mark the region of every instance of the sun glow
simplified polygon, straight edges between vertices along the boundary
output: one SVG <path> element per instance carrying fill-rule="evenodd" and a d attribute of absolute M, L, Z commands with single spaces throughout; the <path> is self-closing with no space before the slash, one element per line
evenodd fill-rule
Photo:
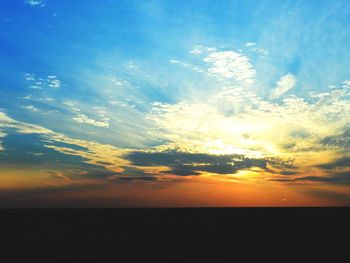
<path fill-rule="evenodd" d="M 232 145 L 226 144 L 223 141 L 219 140 L 215 140 L 211 141 L 206 142 L 206 148 L 208 153 L 218 155 L 224 155 L 235 154 L 244 155 L 251 158 L 259 158 L 263 157 L 263 154 L 259 151 L 255 151 L 246 149 Z"/>

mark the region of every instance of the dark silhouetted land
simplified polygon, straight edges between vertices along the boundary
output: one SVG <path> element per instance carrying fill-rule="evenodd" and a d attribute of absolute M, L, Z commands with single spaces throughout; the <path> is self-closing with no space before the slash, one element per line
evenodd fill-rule
<path fill-rule="evenodd" d="M 3 262 L 18 262 L 21 258 L 28 262 L 129 262 L 139 258 L 141 262 L 152 262 L 157 259 L 166 262 L 196 262 L 205 260 L 213 262 L 243 262 L 241 258 L 277 259 L 281 262 L 292 259 L 298 260 L 305 258 L 312 260 L 320 258 L 328 259 L 332 262 L 347 262 L 350 246 L 350 208 L 185 208 L 183 209 L 94 209 L 0 210 L 1 244 L 2 258 L 7 257 Z"/>

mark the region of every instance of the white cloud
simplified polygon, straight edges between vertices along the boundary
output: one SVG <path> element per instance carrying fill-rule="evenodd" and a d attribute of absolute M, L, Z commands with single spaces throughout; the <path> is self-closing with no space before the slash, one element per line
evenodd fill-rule
<path fill-rule="evenodd" d="M 64 101 L 61 103 L 69 107 L 74 107 L 75 106 L 74 102 L 70 101 Z"/>
<path fill-rule="evenodd" d="M 266 55 L 270 53 L 265 49 L 256 47 L 257 44 L 254 42 L 247 42 L 245 45 L 245 47 L 251 48 L 250 50 L 254 52 L 259 53 Z"/>
<path fill-rule="evenodd" d="M 283 76 L 278 80 L 276 88 L 271 91 L 270 99 L 276 99 L 278 98 L 291 89 L 295 86 L 296 82 L 295 76 L 292 74 L 287 74 Z"/>
<path fill-rule="evenodd" d="M 137 66 L 134 61 L 129 61 L 126 66 L 127 69 L 132 69 L 130 70 L 135 69 L 137 68 Z"/>
<path fill-rule="evenodd" d="M 0 131 L 0 138 L 7 136 L 7 134 L 1 130 Z M 4 150 L 3 145 L 2 147 L 2 142 L 0 139 L 0 151 Z"/>
<path fill-rule="evenodd" d="M 42 89 L 46 87 L 55 88 L 60 88 L 61 86 L 61 81 L 54 75 L 49 75 L 45 78 L 37 77 L 33 74 L 31 73 L 25 73 L 24 78 L 31 84 L 27 87 L 33 89 Z"/>
<path fill-rule="evenodd" d="M 202 73 L 206 71 L 201 68 L 197 66 L 195 66 L 191 64 L 180 61 L 179 60 L 171 59 L 170 62 L 172 64 L 177 64 L 182 66 L 186 68 L 190 68 L 192 70 L 196 72 Z"/>
<path fill-rule="evenodd" d="M 196 72 L 200 72 L 201 73 L 206 72 L 204 70 L 198 67 L 194 66 L 191 68 L 191 69 Z"/>
<path fill-rule="evenodd" d="M 189 51 L 190 54 L 195 55 L 199 55 L 205 52 L 212 52 L 216 51 L 216 48 L 212 47 L 208 47 L 200 45 L 195 45 L 197 46 L 194 46 L 192 50 Z"/>
<path fill-rule="evenodd" d="M 110 81 L 112 82 L 117 86 L 127 85 L 128 83 L 128 81 L 124 80 L 118 78 L 113 76 L 114 77 L 110 77 Z"/>
<path fill-rule="evenodd" d="M 25 3 L 32 6 L 38 6 L 42 7 L 45 6 L 44 1 L 40 0 L 26 0 Z"/>
<path fill-rule="evenodd" d="M 197 55 L 202 53 L 203 52 L 201 48 L 197 47 L 193 48 L 189 53 L 194 54 L 192 55 Z"/>
<path fill-rule="evenodd" d="M 33 74 L 29 73 L 25 73 L 25 78 L 27 81 L 31 81 L 35 80 L 35 78 Z"/>
<path fill-rule="evenodd" d="M 75 102 L 67 100 L 66 101 L 62 101 L 61 103 L 66 106 L 68 106 L 68 107 L 71 111 L 80 112 L 81 110 L 77 107 Z"/>
<path fill-rule="evenodd" d="M 252 50 L 257 53 L 261 53 L 266 55 L 270 53 L 266 50 L 262 48 L 253 48 Z"/>
<path fill-rule="evenodd" d="M 109 127 L 109 122 L 105 120 L 103 121 L 98 121 L 87 117 L 86 115 L 82 114 L 78 114 L 72 119 L 80 123 L 92 125 L 98 127 Z"/>
<path fill-rule="evenodd" d="M 61 83 L 60 80 L 56 79 L 49 79 L 49 81 L 48 86 L 52 88 L 59 88 L 61 87 Z"/>
<path fill-rule="evenodd" d="M 172 64 L 177 64 L 181 62 L 179 60 L 171 59 L 170 62 Z"/>
<path fill-rule="evenodd" d="M 232 51 L 222 51 L 218 52 L 214 52 L 208 55 L 204 60 L 204 61 L 213 65 L 207 70 L 210 74 L 218 77 L 222 77 L 230 79 L 231 78 L 237 81 L 243 81 L 244 83 L 251 84 L 254 82 L 255 74 L 256 72 L 249 60 L 249 58 L 239 53 Z"/>
<path fill-rule="evenodd" d="M 118 105 L 119 102 L 117 101 L 109 101 L 109 104 L 114 105 Z"/>
<path fill-rule="evenodd" d="M 37 107 L 36 109 L 36 107 L 32 105 L 30 105 L 22 107 L 24 108 L 31 111 L 35 112 L 39 111 Z"/>
<path fill-rule="evenodd" d="M 228 153 L 239 153 L 286 158 L 292 158 L 305 163 L 305 158 L 315 158 L 312 162 L 318 162 L 322 150 L 324 155 L 329 154 L 331 150 L 326 148 L 321 142 L 325 138 L 336 136 L 345 132 L 350 121 L 350 105 L 347 99 L 350 94 L 345 88 L 331 91 L 326 95 L 307 100 L 296 96 L 289 96 L 279 103 L 273 103 L 261 98 L 241 87 L 226 87 L 212 96 L 199 98 L 195 101 L 184 101 L 174 104 L 154 103 L 148 119 L 154 121 L 157 127 L 153 131 L 156 135 L 170 143 L 171 147 L 186 151 L 210 152 L 219 154 Z"/>
<path fill-rule="evenodd" d="M 104 107 L 98 106 L 96 106 L 92 108 L 94 110 L 95 114 L 99 116 L 103 121 L 107 122 L 111 119 L 105 115 L 107 115 L 107 109 Z"/>
<path fill-rule="evenodd" d="M 346 80 L 343 82 L 343 86 L 346 87 L 350 87 L 350 80 Z"/>
<path fill-rule="evenodd" d="M 247 42 L 245 45 L 247 47 L 254 46 L 257 44 L 253 42 Z"/>

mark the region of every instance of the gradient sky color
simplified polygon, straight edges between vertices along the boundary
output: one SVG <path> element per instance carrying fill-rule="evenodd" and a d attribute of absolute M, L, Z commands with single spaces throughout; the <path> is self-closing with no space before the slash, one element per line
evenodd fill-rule
<path fill-rule="evenodd" d="M 115 0 L 67 1 L 45 0 L 4 0 L 0 4 L 0 207 L 81 207 L 244 206 L 350 206 L 350 1 L 198 1 L 119 1 Z"/>

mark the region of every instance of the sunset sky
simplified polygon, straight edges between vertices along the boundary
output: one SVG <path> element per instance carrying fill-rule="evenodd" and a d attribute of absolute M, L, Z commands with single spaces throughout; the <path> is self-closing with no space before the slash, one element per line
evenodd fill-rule
<path fill-rule="evenodd" d="M 0 6 L 0 207 L 153 207 L 176 206 L 350 206 L 350 1 L 343 1 L 222 1 L 165 1 L 80 0 L 72 1 L 44 0 L 3 0 Z"/>

